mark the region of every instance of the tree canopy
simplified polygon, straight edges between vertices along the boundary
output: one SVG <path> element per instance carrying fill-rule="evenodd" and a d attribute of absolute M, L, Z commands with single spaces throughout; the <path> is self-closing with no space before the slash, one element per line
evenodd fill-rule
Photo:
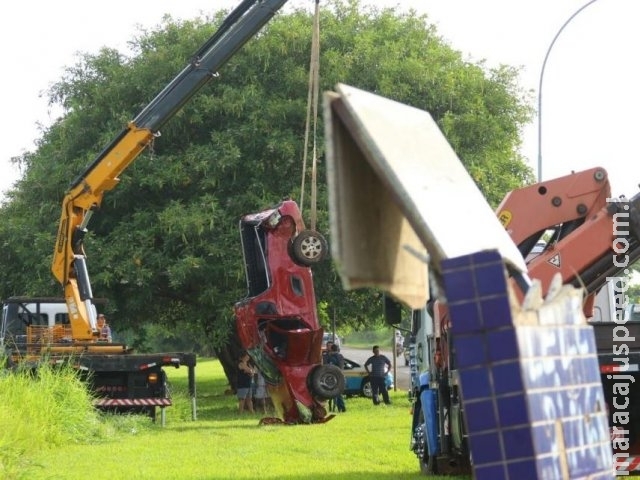
<path fill-rule="evenodd" d="M 161 136 L 122 174 L 120 185 L 106 195 L 100 210 L 93 217 L 85 243 L 94 295 L 109 298 L 108 309 L 114 331 L 152 326 L 177 342 L 201 351 L 224 350 L 233 329 L 232 305 L 246 294 L 238 229 L 239 216 L 266 208 L 289 196 L 299 200 L 300 191 L 311 43 L 312 15 L 303 9 L 278 14 L 257 37 L 236 53 L 213 80 L 164 126 Z M 530 98 L 518 85 L 518 69 L 507 66 L 491 68 L 467 61 L 441 38 L 425 16 L 363 6 L 356 0 L 325 3 L 321 11 L 320 86 L 322 92 L 341 82 L 429 111 L 488 199 L 495 207 L 506 192 L 532 180 L 532 173 L 519 154 L 520 130 L 532 115 Z M 109 48 L 80 55 L 49 92 L 50 103 L 63 106 L 64 115 L 44 131 L 35 151 L 24 154 L 19 160 L 25 173 L 1 208 L 4 221 L 0 224 L 0 265 L 5 273 L 0 280 L 1 295 L 61 295 L 61 289 L 49 272 L 63 195 L 69 185 L 113 138 L 184 66 L 192 54 L 213 32 L 224 16 L 220 11 L 213 17 L 178 22 L 169 16 L 155 29 L 138 31 L 131 39 L 131 55 Z M 380 294 L 370 291 L 344 292 L 334 267 L 328 262 L 315 271 L 316 291 L 325 328 L 333 316 L 339 324 L 355 328 L 379 319 L 381 312 Z M 319 119 L 318 228 L 329 237 L 321 119 Z"/>

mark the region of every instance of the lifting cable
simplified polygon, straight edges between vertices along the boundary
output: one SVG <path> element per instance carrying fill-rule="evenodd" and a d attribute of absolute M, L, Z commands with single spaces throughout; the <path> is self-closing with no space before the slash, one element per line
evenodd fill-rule
<path fill-rule="evenodd" d="M 315 0 L 315 9 L 313 26 L 309 80 L 305 134 L 301 189 L 300 211 L 303 211 L 306 170 L 310 128 L 313 123 L 312 171 L 311 169 L 311 203 L 310 230 L 316 230 L 317 190 L 317 125 L 318 111 L 319 81 L 319 0 Z"/>

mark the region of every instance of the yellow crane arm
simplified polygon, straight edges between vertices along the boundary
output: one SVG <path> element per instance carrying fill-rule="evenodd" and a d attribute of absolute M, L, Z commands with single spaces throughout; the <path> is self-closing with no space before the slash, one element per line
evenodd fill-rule
<path fill-rule="evenodd" d="M 216 76 L 218 69 L 268 22 L 288 0 L 242 0 L 238 6 L 225 18 L 218 29 L 200 48 L 193 56 L 188 64 L 127 126 L 100 154 L 81 176 L 75 180 L 63 199 L 62 210 L 53 256 L 52 272 L 63 287 L 74 341 L 90 341 L 96 339 L 98 335 L 96 315 L 83 245 L 88 223 L 94 211 L 100 206 L 104 193 L 112 189 L 118 184 L 120 175 L 148 145 L 162 126 L 203 86 Z"/>
<path fill-rule="evenodd" d="M 82 179 L 67 192 L 63 200 L 61 214 L 53 257 L 52 272 L 63 287 L 69 315 L 73 338 L 80 341 L 93 339 L 98 335 L 95 314 L 91 306 L 93 297 L 86 267 L 86 259 L 83 247 L 83 238 L 87 231 L 87 225 L 95 209 L 100 206 L 104 193 L 114 188 L 119 182 L 119 175 L 131 164 L 155 136 L 149 129 L 140 129 L 132 122 L 110 146 Z"/>

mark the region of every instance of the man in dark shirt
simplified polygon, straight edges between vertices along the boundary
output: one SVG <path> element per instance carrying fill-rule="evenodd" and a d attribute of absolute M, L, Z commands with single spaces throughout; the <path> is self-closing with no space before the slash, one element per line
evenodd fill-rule
<path fill-rule="evenodd" d="M 391 367 L 391 361 L 384 355 L 380 354 L 379 347 L 378 345 L 374 345 L 372 350 L 374 354 L 366 360 L 364 367 L 369 374 L 372 390 L 372 396 L 373 404 L 376 405 L 380 404 L 379 395 L 380 393 L 385 404 L 391 404 L 385 382 L 385 378 Z"/>
<path fill-rule="evenodd" d="M 327 341 L 326 344 L 325 348 L 322 352 L 322 363 L 324 364 L 328 364 L 329 357 L 332 351 L 332 346 L 335 344 L 331 341 Z"/>
<path fill-rule="evenodd" d="M 337 366 L 340 370 L 344 370 L 344 356 L 340 353 L 338 345 L 331 343 L 331 351 L 328 355 L 327 363 Z M 346 408 L 344 400 L 341 394 L 332 399 L 332 403 L 335 408 L 340 412 L 346 412 Z"/>

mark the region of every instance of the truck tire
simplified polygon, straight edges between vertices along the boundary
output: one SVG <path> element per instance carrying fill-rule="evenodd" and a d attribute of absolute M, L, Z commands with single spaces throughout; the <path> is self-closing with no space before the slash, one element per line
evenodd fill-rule
<path fill-rule="evenodd" d="M 305 266 L 313 266 L 328 257 L 328 245 L 326 240 L 323 235 L 316 231 L 310 230 L 302 230 L 294 239 L 291 246 L 292 257 L 295 262 Z"/>
<path fill-rule="evenodd" d="M 310 385 L 312 393 L 321 400 L 327 400 L 342 394 L 345 387 L 345 380 L 341 369 L 334 365 L 320 365 L 313 370 L 310 375 Z"/>
<path fill-rule="evenodd" d="M 427 476 L 434 475 L 438 474 L 437 465 L 437 457 L 433 456 L 426 455 L 426 459 L 424 458 L 419 459 L 420 465 L 420 470 L 422 474 Z"/>
<path fill-rule="evenodd" d="M 430 456 L 428 451 L 427 444 L 426 433 L 422 427 L 419 434 L 417 436 L 416 441 L 421 442 L 424 447 L 420 449 L 421 453 L 418 457 L 419 464 L 421 473 L 424 475 L 431 475 L 438 474 L 437 461 L 437 456 Z M 424 426 L 424 415 L 420 407 L 419 421 L 419 425 Z"/>

